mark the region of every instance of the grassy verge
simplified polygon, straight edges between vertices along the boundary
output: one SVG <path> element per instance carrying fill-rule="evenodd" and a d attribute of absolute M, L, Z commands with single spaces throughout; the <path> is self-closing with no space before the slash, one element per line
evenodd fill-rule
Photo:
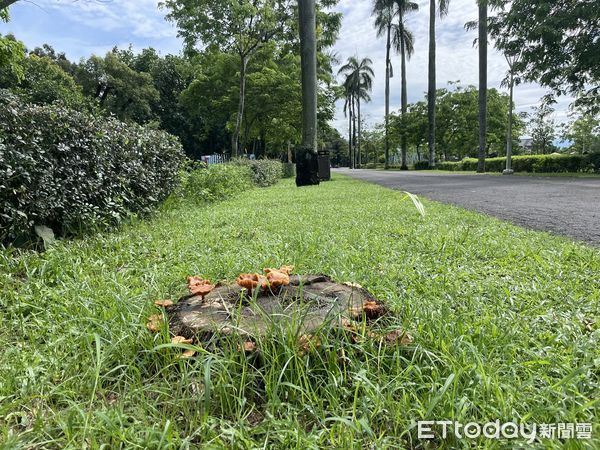
<path fill-rule="evenodd" d="M 426 446 L 416 439 L 415 420 L 518 421 L 532 423 L 595 422 L 594 440 L 568 442 L 574 448 L 599 446 L 597 409 L 599 382 L 600 252 L 549 234 L 525 230 L 482 215 L 426 201 L 427 217 L 421 218 L 409 201 L 401 202 L 403 194 L 336 175 L 333 181 L 314 188 L 296 189 L 288 179 L 268 189 L 248 191 L 243 197 L 206 207 L 186 203 L 150 221 L 129 226 L 120 232 L 59 244 L 44 254 L 0 252 L 0 439 L 9 448 L 98 448 L 102 443 L 108 448 L 390 448 Z M 284 330 L 260 344 L 262 358 L 247 358 L 233 345 L 216 354 L 201 350 L 194 360 L 177 360 L 175 351 L 155 348 L 169 340 L 166 335 L 151 335 L 145 328 L 146 317 L 154 313 L 153 300 L 183 295 L 185 275 L 196 274 L 215 279 L 231 279 L 239 273 L 286 263 L 295 264 L 299 273 L 325 272 L 340 280 L 360 283 L 393 308 L 396 326 L 408 329 L 415 338 L 412 346 L 388 348 L 368 339 L 358 344 L 324 336 L 321 348 L 302 357 Z M 516 442 L 436 440 L 431 446 L 446 448 L 478 445 L 513 447 Z M 562 448 L 561 440 L 545 441 L 547 447 Z"/>

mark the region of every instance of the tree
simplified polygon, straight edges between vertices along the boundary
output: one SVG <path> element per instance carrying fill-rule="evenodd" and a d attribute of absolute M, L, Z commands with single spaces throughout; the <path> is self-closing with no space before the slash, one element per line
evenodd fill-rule
<path fill-rule="evenodd" d="M 487 60 L 488 32 L 487 28 L 488 24 L 487 15 L 487 0 L 478 0 L 478 29 L 479 33 L 478 37 L 479 49 L 479 112 L 478 116 L 479 126 L 479 143 L 477 173 L 485 173 L 485 163 L 487 147 L 486 144 L 487 122 Z"/>
<path fill-rule="evenodd" d="M 428 136 L 429 150 L 429 165 L 431 168 L 435 167 L 435 134 L 436 130 L 435 117 L 436 93 L 436 34 L 435 30 L 436 16 L 439 10 L 440 17 L 447 15 L 448 11 L 449 0 L 429 0 L 430 5 L 429 18 L 429 50 L 428 73 L 428 110 L 429 132 Z M 436 9 L 436 3 L 439 3 L 439 7 Z"/>
<path fill-rule="evenodd" d="M 317 147 L 317 101 L 318 97 L 317 90 L 317 49 L 316 26 L 316 11 L 315 0 L 298 0 L 301 53 L 302 79 L 302 116 L 303 120 L 302 131 L 302 145 L 296 156 L 297 168 L 296 185 L 299 187 L 309 185 L 319 185 Z"/>
<path fill-rule="evenodd" d="M 390 56 L 391 50 L 391 33 L 394 15 L 393 8 L 393 0 L 375 0 L 372 14 L 375 16 L 375 25 L 377 32 L 377 37 L 386 36 L 386 69 L 385 92 L 385 161 L 384 165 L 385 169 L 389 169 L 389 119 L 390 109 L 389 105 L 390 89 L 390 78 L 393 76 Z"/>
<path fill-rule="evenodd" d="M 4 37 L 0 35 L 0 68 L 7 68 L 11 73 L 18 80 L 22 79 L 24 75 L 22 66 L 25 50 L 25 46 L 20 42 L 10 36 Z M 8 12 L 0 2 L 0 22 L 9 22 L 9 16 Z"/>
<path fill-rule="evenodd" d="M 350 57 L 345 65 L 339 69 L 338 74 L 345 74 L 344 86 L 347 97 L 349 101 L 349 106 L 352 110 L 352 115 L 357 121 L 358 139 L 357 141 L 358 163 L 360 167 L 361 151 L 361 100 L 368 102 L 371 99 L 369 94 L 372 89 L 374 74 L 372 67 L 372 60 L 368 58 L 364 58 L 359 61 L 357 57 Z M 355 167 L 356 155 L 351 155 L 352 163 L 352 167 Z"/>
<path fill-rule="evenodd" d="M 549 87 L 555 95 L 570 94 L 578 96 L 578 103 L 596 111 L 600 110 L 600 72 L 598 64 L 600 51 L 598 32 L 600 20 L 600 9 L 595 1 L 568 0 L 554 1 L 521 0 L 503 0 L 498 2 L 500 7 L 498 14 L 490 20 L 490 33 L 495 39 L 497 48 L 506 53 L 515 54 L 522 52 L 522 57 L 515 67 L 515 72 L 523 76 L 524 80 L 539 82 L 542 86 Z"/>
<path fill-rule="evenodd" d="M 510 175 L 514 172 L 512 168 L 513 138 L 513 117 L 514 103 L 513 99 L 514 95 L 515 75 L 515 65 L 518 61 L 520 57 L 520 53 L 516 55 L 504 54 L 509 67 L 509 76 L 507 81 L 509 88 L 509 107 L 508 124 L 506 148 L 506 169 L 502 172 L 506 175 Z"/>
<path fill-rule="evenodd" d="M 600 118 L 598 114 L 593 114 L 585 109 L 578 108 L 574 108 L 571 113 L 572 120 L 569 124 L 564 137 L 572 142 L 570 150 L 581 154 L 600 151 Z"/>
<path fill-rule="evenodd" d="M 232 136 L 231 150 L 233 156 L 239 155 L 239 140 L 245 105 L 247 73 L 248 63 L 263 45 L 278 35 L 283 35 L 286 31 L 290 17 L 290 0 L 167 0 L 160 4 L 171 11 L 166 17 L 175 22 L 179 29 L 178 35 L 183 38 L 188 49 L 193 49 L 198 43 L 216 47 L 225 52 L 234 52 L 239 58 L 239 98 L 235 125 Z"/>
<path fill-rule="evenodd" d="M 556 127 L 554 119 L 551 117 L 554 112 L 554 110 L 547 102 L 543 101 L 540 105 L 534 108 L 534 112 L 529 123 L 529 128 L 532 139 L 532 147 L 534 152 L 544 154 L 553 152 L 555 149 L 553 142 L 556 137 L 555 131 Z"/>
<path fill-rule="evenodd" d="M 103 58 L 94 55 L 80 65 L 77 71 L 76 78 L 83 87 L 85 93 L 97 100 L 99 106 L 113 113 L 120 119 L 126 121 L 134 121 L 140 123 L 145 123 L 156 118 L 152 108 L 159 100 L 159 93 L 154 87 L 152 77 L 147 73 L 141 73 L 134 70 L 120 59 L 118 50 L 114 49 Z"/>
<path fill-rule="evenodd" d="M 81 108 L 86 106 L 82 89 L 70 75 L 48 57 L 39 57 L 31 53 L 27 58 L 24 58 L 22 64 L 24 76 L 20 80 L 9 70 L 0 70 L 0 87 L 10 89 L 28 102 L 38 104 L 46 104 L 59 101 L 71 108 Z"/>
<path fill-rule="evenodd" d="M 417 11 L 419 7 L 417 3 L 406 0 L 395 0 L 396 12 L 398 19 L 398 23 L 394 26 L 393 39 L 393 44 L 395 49 L 401 56 L 401 111 L 402 115 L 406 115 L 408 102 L 407 96 L 406 60 L 410 58 L 414 52 L 414 35 L 406 28 L 405 19 L 406 15 L 411 12 Z M 401 170 L 409 170 L 406 163 L 407 151 L 407 142 L 404 128 L 401 132 Z"/>

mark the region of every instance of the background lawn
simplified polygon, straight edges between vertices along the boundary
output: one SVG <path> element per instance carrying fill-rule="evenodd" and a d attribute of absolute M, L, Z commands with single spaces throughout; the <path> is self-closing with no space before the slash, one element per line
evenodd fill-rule
<path fill-rule="evenodd" d="M 427 216 L 423 219 L 403 194 L 339 176 L 319 187 L 296 189 L 289 179 L 271 188 L 250 190 L 240 198 L 204 207 L 190 202 L 162 212 L 155 219 L 126 226 L 122 231 L 71 242 L 61 242 L 43 254 L 0 251 L 0 447 L 93 448 L 181 448 L 203 445 L 209 448 L 369 448 L 486 446 L 511 447 L 515 442 L 416 441 L 416 419 L 488 422 L 497 419 L 532 423 L 593 422 L 596 427 L 592 441 L 568 441 L 570 447 L 598 448 L 599 349 L 600 251 L 547 234 L 525 230 L 476 213 L 424 200 Z M 186 275 L 200 275 L 216 280 L 233 279 L 238 273 L 293 263 L 298 273 L 330 273 L 336 280 L 358 282 L 390 305 L 397 317 L 393 326 L 406 328 L 415 337 L 413 346 L 388 348 L 368 339 L 358 344 L 323 335 L 321 348 L 301 357 L 295 346 L 295 338 L 282 330 L 259 344 L 261 355 L 247 358 L 232 344 L 218 354 L 200 350 L 194 360 L 177 359 L 180 350 L 155 347 L 168 342 L 167 334 L 152 335 L 145 329 L 146 317 L 157 312 L 152 301 L 184 295 Z M 542 444 L 559 449 L 563 444 L 556 439 Z"/>

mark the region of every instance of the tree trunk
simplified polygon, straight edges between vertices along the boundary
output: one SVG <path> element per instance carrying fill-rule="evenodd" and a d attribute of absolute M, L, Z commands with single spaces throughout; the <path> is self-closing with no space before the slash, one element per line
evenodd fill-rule
<path fill-rule="evenodd" d="M 360 170 L 361 166 L 361 112 L 360 101 L 360 97 L 358 97 L 357 99 L 357 103 L 358 125 L 358 141 L 357 145 L 358 153 L 358 167 Z"/>
<path fill-rule="evenodd" d="M 353 97 L 352 106 L 353 128 L 353 133 L 352 140 L 353 144 L 352 149 L 352 165 L 353 169 L 356 169 L 356 157 L 357 135 L 357 123 L 356 106 L 356 102 L 354 98 Z"/>
<path fill-rule="evenodd" d="M 512 134 L 513 112 L 513 104 L 514 82 L 514 72 L 512 67 L 510 67 L 510 86 L 509 109 L 508 125 L 507 138 L 507 144 L 506 149 L 507 153 L 506 160 L 506 169 L 504 173 L 509 175 L 513 173 L 512 166 Z"/>
<path fill-rule="evenodd" d="M 401 115 L 404 120 L 407 110 L 407 87 L 406 64 L 406 46 L 404 32 L 403 15 L 400 13 L 399 22 L 401 43 Z M 401 139 L 401 170 L 408 170 L 407 161 L 407 153 L 406 130 L 405 131 L 406 124 L 403 120 L 402 123 L 403 123 Z"/>
<path fill-rule="evenodd" d="M 246 55 L 240 55 L 240 74 L 239 97 L 238 109 L 235 128 L 232 137 L 232 156 L 235 157 L 239 156 L 239 138 L 242 120 L 244 112 L 245 102 L 246 80 L 246 74 L 248 59 Z"/>
<path fill-rule="evenodd" d="M 477 173 L 485 173 L 486 144 L 487 130 L 487 0 L 479 0 L 479 24 L 478 22 L 479 32 L 478 40 L 479 46 L 479 145 Z"/>
<path fill-rule="evenodd" d="M 349 168 L 351 169 L 353 168 L 352 159 L 352 138 L 353 134 L 352 127 L 353 121 L 352 114 L 352 110 L 351 103 L 350 103 L 349 103 L 348 112 L 349 122 L 348 129 L 349 131 L 348 138 L 349 145 L 348 149 L 349 153 L 348 152 L 349 162 Z M 350 102 L 353 100 L 349 99 L 349 101 Z"/>
<path fill-rule="evenodd" d="M 385 101 L 385 157 L 384 168 L 389 170 L 389 138 L 388 134 L 389 130 L 389 113 L 390 91 L 390 67 L 391 63 L 390 61 L 391 39 L 391 24 L 389 24 L 387 28 L 386 62 Z"/>
<path fill-rule="evenodd" d="M 299 0 L 299 20 L 302 78 L 302 113 L 303 117 L 302 144 L 297 153 L 297 173 L 296 182 L 297 186 L 314 185 L 319 185 L 319 177 L 317 147 L 317 58 L 316 35 L 316 15 L 315 0 Z"/>
<path fill-rule="evenodd" d="M 429 165 L 430 169 L 435 167 L 435 114 L 436 92 L 436 49 L 435 34 L 436 12 L 436 0 L 430 0 L 429 35 L 429 53 L 428 76 L 428 127 Z"/>

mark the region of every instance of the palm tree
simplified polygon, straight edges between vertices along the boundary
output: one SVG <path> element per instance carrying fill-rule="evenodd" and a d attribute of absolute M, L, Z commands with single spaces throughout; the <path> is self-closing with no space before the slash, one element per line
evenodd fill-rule
<path fill-rule="evenodd" d="M 448 12 L 449 0 L 430 0 L 429 35 L 429 57 L 428 80 L 428 110 L 429 132 L 428 140 L 429 142 L 429 164 L 431 168 L 435 167 L 435 115 L 436 93 L 436 35 L 435 30 L 437 9 L 441 17 L 445 16 Z M 439 3 L 439 7 L 436 9 L 436 3 Z"/>
<path fill-rule="evenodd" d="M 408 103 L 407 94 L 406 60 L 410 58 L 414 52 L 414 36 L 406 27 L 405 20 L 405 16 L 411 12 L 417 11 L 419 7 L 417 3 L 407 0 L 395 0 L 396 14 L 399 22 L 394 26 L 393 37 L 393 44 L 394 48 L 401 56 L 401 112 L 403 119 L 407 111 L 407 107 Z M 402 155 L 401 170 L 408 170 L 406 162 L 407 152 L 407 144 L 404 130 L 401 137 L 401 151 Z"/>
<path fill-rule="evenodd" d="M 358 161 L 360 165 L 361 145 L 361 100 L 366 101 L 370 101 L 369 93 L 372 89 L 374 74 L 372 67 L 372 60 L 369 58 L 364 58 L 359 61 L 357 57 L 350 57 L 345 65 L 339 69 L 338 74 L 344 74 L 346 77 L 344 83 L 344 87 L 349 104 L 345 106 L 345 110 L 349 106 L 351 110 L 352 118 L 357 121 L 357 126 L 353 124 L 354 132 L 358 131 L 357 149 L 358 155 Z M 356 155 L 351 155 L 353 167 L 355 163 Z"/>
<path fill-rule="evenodd" d="M 353 137 L 354 133 L 353 128 L 354 122 L 352 105 L 354 104 L 354 95 L 352 91 L 350 83 L 347 83 L 348 79 L 343 83 L 345 103 L 343 111 L 345 117 L 348 117 L 348 125 L 349 163 L 349 168 L 354 169 L 353 146 Z"/>
<path fill-rule="evenodd" d="M 392 68 L 390 57 L 391 43 L 391 36 L 394 14 L 394 0 L 375 0 L 372 14 L 375 16 L 375 25 L 377 32 L 377 37 L 386 36 L 386 69 L 385 92 L 385 169 L 389 169 L 389 112 L 390 82 L 390 78 L 393 77 Z"/>
<path fill-rule="evenodd" d="M 487 0 L 478 0 L 478 7 L 479 12 L 478 17 L 478 27 L 479 33 L 478 37 L 479 47 L 479 140 L 478 161 L 477 172 L 481 173 L 485 172 L 486 145 L 487 125 L 487 55 L 488 33 L 487 29 L 488 25 L 487 20 Z"/>
<path fill-rule="evenodd" d="M 299 21 L 301 50 L 302 104 L 302 115 L 303 119 L 302 132 L 302 148 L 297 154 L 297 173 L 296 182 L 297 186 L 314 185 L 319 185 L 319 178 L 317 152 L 317 50 L 316 27 L 316 7 L 315 0 L 299 0 Z"/>

